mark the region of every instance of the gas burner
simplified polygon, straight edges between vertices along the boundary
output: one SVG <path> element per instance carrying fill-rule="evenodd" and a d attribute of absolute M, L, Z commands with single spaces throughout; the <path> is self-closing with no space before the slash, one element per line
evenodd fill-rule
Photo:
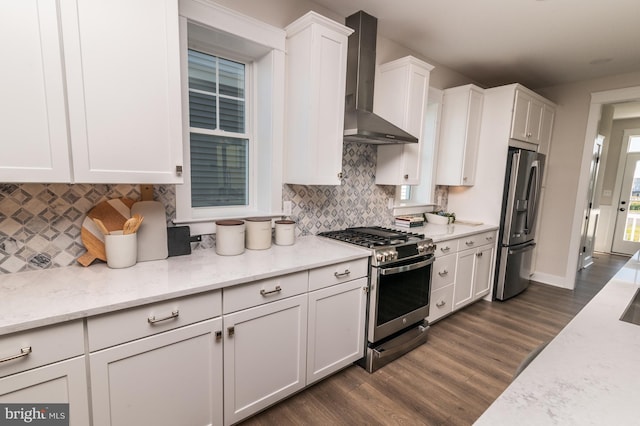
<path fill-rule="evenodd" d="M 415 233 L 377 226 L 369 227 L 353 227 L 342 230 L 322 232 L 318 234 L 320 236 L 367 248 L 372 249 L 373 253 L 372 259 L 373 264 L 383 264 L 419 256 L 433 254 L 435 247 L 431 239 L 426 237 L 422 234 Z"/>

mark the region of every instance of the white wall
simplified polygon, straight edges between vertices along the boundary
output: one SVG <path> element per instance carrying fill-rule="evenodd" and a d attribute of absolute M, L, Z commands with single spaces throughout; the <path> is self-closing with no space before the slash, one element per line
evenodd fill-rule
<path fill-rule="evenodd" d="M 557 107 L 549 160 L 547 166 L 547 187 L 539 231 L 539 247 L 536 268 L 536 277 L 542 277 L 545 282 L 570 288 L 574 285 L 578 248 L 580 237 L 580 225 L 575 218 L 576 203 L 582 204 L 587 194 L 579 190 L 582 186 L 579 181 L 585 144 L 586 130 L 591 100 L 591 93 L 635 86 L 640 85 L 640 72 L 625 74 L 548 88 L 537 92 L 557 103 Z M 587 149 L 591 150 L 592 144 Z"/>

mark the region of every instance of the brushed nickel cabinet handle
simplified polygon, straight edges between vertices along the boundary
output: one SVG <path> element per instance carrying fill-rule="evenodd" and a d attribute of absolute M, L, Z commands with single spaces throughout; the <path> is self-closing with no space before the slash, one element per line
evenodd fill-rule
<path fill-rule="evenodd" d="M 260 294 L 265 297 L 273 294 L 278 293 L 282 291 L 281 287 L 279 285 L 277 286 L 276 286 L 274 290 L 267 291 L 263 289 L 261 291 L 260 289 Z"/>
<path fill-rule="evenodd" d="M 444 300 L 443 300 L 440 301 L 436 303 L 436 307 L 442 307 L 447 304 L 446 303 Z"/>
<path fill-rule="evenodd" d="M 444 247 L 442 247 L 439 249 L 443 252 L 447 252 L 451 250 L 452 249 L 448 246 Z"/>
<path fill-rule="evenodd" d="M 235 333 L 235 330 L 234 326 L 232 326 L 227 328 L 228 334 L 229 337 L 233 337 Z"/>
<path fill-rule="evenodd" d="M 216 341 L 220 341 L 222 338 L 222 331 L 218 330 L 219 331 L 215 331 L 215 339 Z"/>
<path fill-rule="evenodd" d="M 342 273 L 334 272 L 334 276 L 337 278 L 341 278 L 350 275 L 350 271 L 348 269 L 344 269 L 346 270 Z"/>
<path fill-rule="evenodd" d="M 18 359 L 24 357 L 28 356 L 32 351 L 32 347 L 30 345 L 29 347 L 25 347 L 20 349 L 20 353 L 16 355 L 14 355 L 1 359 L 0 358 L 0 363 L 2 363 Z"/>
<path fill-rule="evenodd" d="M 483 252 L 480 252 L 475 255 L 478 257 L 482 257 L 483 256 Z"/>
<path fill-rule="evenodd" d="M 444 269 L 443 271 L 439 272 L 438 273 L 439 276 L 443 277 L 448 275 L 448 270 Z"/>
<path fill-rule="evenodd" d="M 474 245 L 474 241 L 467 241 L 464 243 L 468 246 L 472 246 Z"/>
<path fill-rule="evenodd" d="M 161 318 L 157 318 L 154 316 L 148 318 L 148 323 L 151 324 L 155 324 L 160 322 L 178 318 L 179 316 L 179 310 L 175 309 L 177 310 L 172 311 L 170 315 Z"/>

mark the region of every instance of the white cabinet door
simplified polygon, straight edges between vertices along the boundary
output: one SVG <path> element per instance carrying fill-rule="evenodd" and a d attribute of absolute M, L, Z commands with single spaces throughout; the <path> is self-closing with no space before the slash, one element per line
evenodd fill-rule
<path fill-rule="evenodd" d="M 216 338 L 216 332 L 221 332 L 221 318 L 201 322 L 95 352 L 90 354 L 90 366 L 94 426 L 107 425 L 201 425 L 222 424 L 222 338 Z"/>
<path fill-rule="evenodd" d="M 485 245 L 477 249 L 474 277 L 474 299 L 478 299 L 488 294 L 491 287 L 493 265 L 494 257 L 494 245 Z"/>
<path fill-rule="evenodd" d="M 516 90 L 514 104 L 514 108 L 512 121 L 511 138 L 538 144 L 541 138 L 541 127 L 543 108 L 544 104 L 521 90 Z"/>
<path fill-rule="evenodd" d="M 456 310 L 471 302 L 473 298 L 474 294 L 473 284 L 476 253 L 475 249 L 460 251 L 457 255 L 456 280 L 454 286 L 453 310 Z"/>
<path fill-rule="evenodd" d="M 483 106 L 483 90 L 473 84 L 444 90 L 443 101 L 443 108 L 438 151 L 438 165 L 436 179 L 436 184 L 456 186 L 461 185 L 470 186 L 475 184 L 475 179 Z"/>
<path fill-rule="evenodd" d="M 224 421 L 226 425 L 235 423 L 301 389 L 305 386 L 307 330 L 307 295 L 303 294 L 269 303 L 230 314 L 224 316 Z"/>
<path fill-rule="evenodd" d="M 29 403 L 69 403 L 69 418 L 71 426 L 84 426 L 89 424 L 89 407 L 87 393 L 87 386 L 85 362 L 85 356 L 78 357 L 8 376 L 0 379 L 0 403 L 18 403 L 22 404 Z"/>
<path fill-rule="evenodd" d="M 374 93 L 374 112 L 390 122 L 418 138 L 418 143 L 383 145 L 378 146 L 378 151 L 375 184 L 388 185 L 418 185 L 420 181 L 420 169 L 422 150 L 422 137 L 427 104 L 431 65 L 413 57 L 409 56 L 379 66 L 376 78 L 376 85 Z"/>
<path fill-rule="evenodd" d="M 307 369 L 307 384 L 314 382 L 356 361 L 364 356 L 365 327 L 367 278 L 361 278 L 308 293 L 309 299 Z"/>
<path fill-rule="evenodd" d="M 116 0 L 105 2 L 86 0 L 60 0 L 71 140 L 73 156 L 74 182 L 147 183 L 182 183 L 182 177 L 176 168 L 182 166 L 182 129 L 178 5 L 178 0 Z"/>
<path fill-rule="evenodd" d="M 314 12 L 310 12 L 286 27 L 287 35 L 287 57 L 286 68 L 287 76 L 286 99 L 287 118 L 285 125 L 285 160 L 284 183 L 308 185 L 341 185 L 344 120 L 347 45 L 348 35 L 354 31 Z"/>
<path fill-rule="evenodd" d="M 2 62 L 0 69 L 0 165 L 0 182 L 67 182 L 71 179 L 65 106 L 62 58 L 57 10 L 57 2 L 49 0 L 7 0 L 0 2 L 0 55 Z"/>

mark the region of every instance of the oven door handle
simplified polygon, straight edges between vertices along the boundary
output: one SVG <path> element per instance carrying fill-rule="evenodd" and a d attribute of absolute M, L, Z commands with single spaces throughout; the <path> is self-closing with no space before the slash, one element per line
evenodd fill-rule
<path fill-rule="evenodd" d="M 390 275 L 402 273 L 418 269 L 433 264 L 436 258 L 432 257 L 428 259 L 420 262 L 407 265 L 397 267 L 387 268 L 380 268 L 380 275 Z"/>

